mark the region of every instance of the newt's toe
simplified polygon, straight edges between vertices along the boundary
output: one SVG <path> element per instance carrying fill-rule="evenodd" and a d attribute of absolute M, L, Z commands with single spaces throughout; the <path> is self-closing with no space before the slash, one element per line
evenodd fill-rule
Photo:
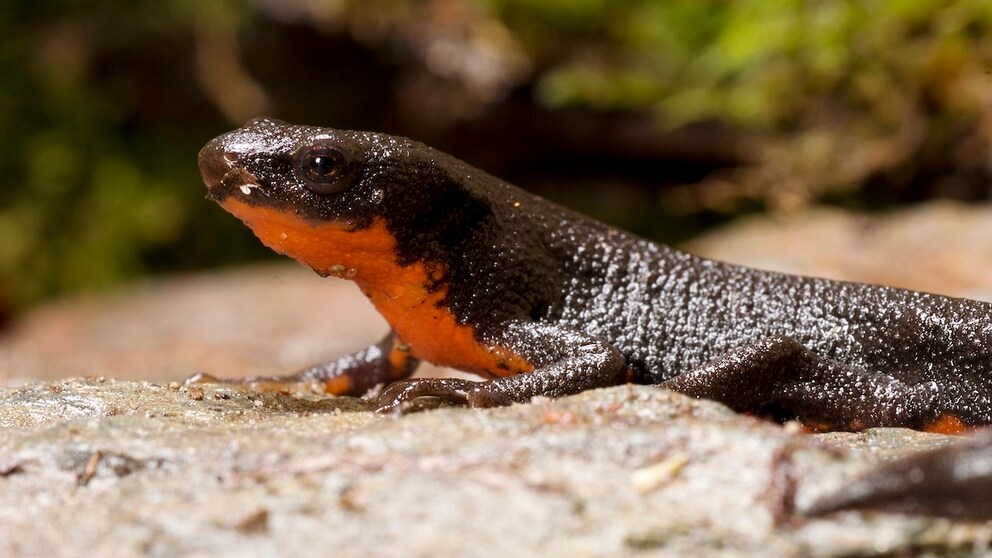
<path fill-rule="evenodd" d="M 377 412 L 386 414 L 393 413 L 404 414 L 448 406 L 467 406 L 469 403 L 467 394 L 478 383 L 465 380 L 449 379 L 417 379 L 394 382 L 386 387 L 379 396 L 377 400 Z"/>

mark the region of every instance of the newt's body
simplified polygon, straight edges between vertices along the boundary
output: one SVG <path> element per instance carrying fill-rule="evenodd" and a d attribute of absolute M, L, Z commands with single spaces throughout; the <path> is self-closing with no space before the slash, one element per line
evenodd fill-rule
<path fill-rule="evenodd" d="M 323 274 L 353 279 L 391 325 L 391 334 L 365 351 L 304 371 L 286 380 L 319 383 L 332 394 L 361 394 L 379 383 L 390 384 L 379 398 L 384 410 L 427 398 L 484 407 L 526 401 L 536 395 L 558 396 L 628 381 L 655 383 L 689 394 L 716 399 L 736 409 L 798 420 L 823 428 L 854 429 L 883 425 L 953 430 L 992 423 L 992 305 L 891 288 L 770 273 L 702 259 L 625 233 L 531 195 L 420 143 L 387 135 L 291 125 L 259 118 L 209 143 L 200 154 L 200 167 L 213 199 L 246 223 L 264 243 Z M 494 378 L 482 383 L 448 379 L 406 380 L 419 358 Z"/>

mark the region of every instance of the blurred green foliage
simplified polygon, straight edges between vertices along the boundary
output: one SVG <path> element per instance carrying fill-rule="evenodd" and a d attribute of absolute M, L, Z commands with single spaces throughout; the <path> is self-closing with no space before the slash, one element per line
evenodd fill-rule
<path fill-rule="evenodd" d="M 143 88 L 166 88 L 167 76 L 146 75 L 144 86 L 131 76 L 116 74 L 110 65 L 130 63 L 128 51 L 167 47 L 174 38 L 188 32 L 195 15 L 177 3 L 139 2 L 59 2 L 7 2 L 0 20 L 0 135 L 0 300 L 18 307 L 57 293 L 103 287 L 151 270 L 167 269 L 182 262 L 182 254 L 198 234 L 209 235 L 207 228 L 195 225 L 202 214 L 202 188 L 195 165 L 195 152 L 206 136 L 194 122 L 164 126 L 160 119 L 141 114 L 159 101 L 144 94 Z M 189 118 L 200 118 L 193 110 Z"/>
<path fill-rule="evenodd" d="M 499 112 L 510 97 L 526 94 L 537 111 L 575 107 L 603 113 L 645 113 L 664 130 L 704 121 L 743 132 L 747 166 L 661 193 L 661 203 L 673 212 L 738 211 L 750 200 L 785 209 L 879 184 L 934 184 L 905 197 L 988 195 L 992 136 L 992 3 L 985 0 L 760 0 L 733 2 L 722 0 L 427 0 L 287 0 L 283 2 L 60 0 L 43 2 L 9 1 L 0 13 L 0 256 L 0 306 L 19 308 L 54 294 L 102 287 L 150 271 L 184 269 L 245 258 L 258 253 L 252 238 L 203 199 L 194 154 L 207 139 L 263 107 L 306 118 L 298 103 L 279 102 L 280 81 L 252 75 L 252 68 L 265 67 L 250 54 L 223 56 L 226 36 L 261 44 L 272 26 L 310 29 L 335 45 L 276 54 L 293 75 L 308 77 L 338 69 L 314 66 L 306 53 L 341 56 L 342 40 L 373 52 L 396 91 L 392 110 L 414 125 L 441 127 Z M 337 100 L 330 88 L 356 88 L 355 82 L 327 79 L 310 95 Z M 380 123 L 370 111 L 365 116 L 346 106 L 335 109 L 364 128 Z M 230 91 L 222 91 L 226 76 L 203 67 L 232 69 Z"/>
<path fill-rule="evenodd" d="M 523 0 L 501 0 L 508 20 L 583 22 L 594 34 L 559 59 L 538 79 L 537 96 L 545 105 L 590 104 L 604 108 L 654 107 L 671 123 L 718 119 L 766 130 L 803 123 L 804 111 L 820 102 L 822 95 L 843 101 L 853 108 L 865 105 L 880 109 L 893 93 L 898 98 L 935 85 L 952 75 L 934 75 L 934 65 L 951 65 L 947 71 L 984 73 L 990 61 L 989 33 L 992 29 L 992 3 L 981 1 L 909 0 L 822 1 L 784 0 L 753 2 L 727 2 L 719 0 L 689 0 L 561 3 Z M 558 40 L 528 25 L 535 44 Z M 552 45 L 536 44 L 541 51 L 551 51 Z"/>
<path fill-rule="evenodd" d="M 500 0 L 507 21 L 516 22 L 537 52 L 554 52 L 558 40 L 567 44 L 536 78 L 536 99 L 547 107 L 591 106 L 601 110 L 649 109 L 668 126 L 710 120 L 735 126 L 754 135 L 754 166 L 668 193 L 666 201 L 685 211 L 740 211 L 743 198 L 759 199 L 769 206 L 787 209 L 883 181 L 910 199 L 933 194 L 969 198 L 988 197 L 992 139 L 992 2 L 980 0 L 851 0 L 730 2 L 709 0 L 547 3 L 536 0 Z M 557 21 L 565 21 L 564 36 L 548 35 L 533 21 Z M 922 194 L 911 192 L 919 180 L 932 180 Z"/>

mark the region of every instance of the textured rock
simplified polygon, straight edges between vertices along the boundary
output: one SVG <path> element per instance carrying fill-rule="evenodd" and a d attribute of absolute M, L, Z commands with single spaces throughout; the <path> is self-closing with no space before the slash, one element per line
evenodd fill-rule
<path fill-rule="evenodd" d="M 946 437 L 893 429 L 856 435 L 831 435 L 828 443 L 730 412 L 720 406 L 649 387 L 620 387 L 496 410 L 447 409 L 399 418 L 374 415 L 363 401 L 347 398 L 322 400 L 250 393 L 240 389 L 212 386 L 190 389 L 127 381 L 72 380 L 0 390 L 0 554 L 7 556 L 307 556 L 316 553 L 339 556 L 612 556 L 628 555 L 819 556 L 941 554 L 955 550 L 988 552 L 992 527 L 899 516 L 846 514 L 809 521 L 792 513 L 897 447 L 944 444 Z"/>

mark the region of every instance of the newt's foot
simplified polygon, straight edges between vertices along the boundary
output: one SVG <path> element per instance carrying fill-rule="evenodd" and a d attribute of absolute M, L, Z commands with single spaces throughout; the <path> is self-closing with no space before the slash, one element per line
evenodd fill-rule
<path fill-rule="evenodd" d="M 378 398 L 376 411 L 380 413 L 391 413 L 395 412 L 403 414 L 448 406 L 483 406 L 474 401 L 473 393 L 480 387 L 480 382 L 457 379 L 446 378 L 444 379 L 418 379 L 394 382 L 386 386 Z"/>
<path fill-rule="evenodd" d="M 311 393 L 325 393 L 324 383 L 319 381 L 298 379 L 293 377 L 264 377 L 256 376 L 241 378 L 220 378 L 207 373 L 200 372 L 193 375 L 184 380 L 183 385 L 188 386 L 196 384 L 209 384 L 240 385 L 256 392 L 271 392 L 287 394 L 304 392 Z"/>

